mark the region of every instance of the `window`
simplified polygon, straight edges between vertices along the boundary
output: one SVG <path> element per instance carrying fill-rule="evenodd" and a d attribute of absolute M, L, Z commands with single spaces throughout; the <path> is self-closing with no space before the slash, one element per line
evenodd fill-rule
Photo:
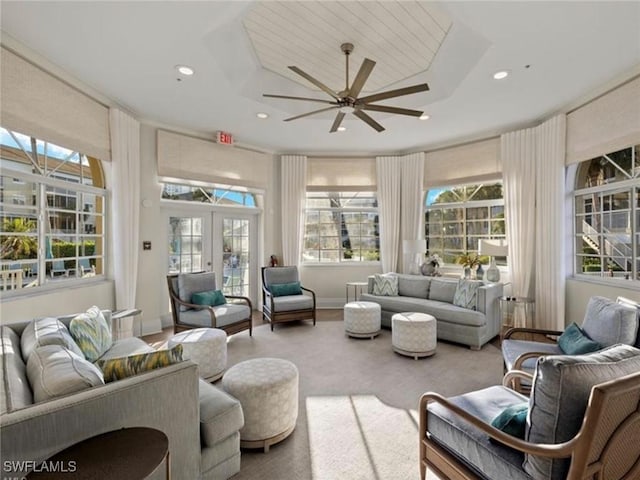
<path fill-rule="evenodd" d="M 163 183 L 162 199 L 168 200 L 207 203 L 223 206 L 233 206 L 256 207 L 256 199 L 254 194 L 246 191 L 242 188 L 238 187 L 224 188 L 219 188 L 212 186 L 198 186 L 169 183 Z"/>
<path fill-rule="evenodd" d="M 1 288 L 5 288 L 4 280 L 10 277 L 21 280 L 11 285 L 11 289 L 36 288 L 49 284 L 62 284 L 104 274 L 106 193 L 100 161 L 77 152 L 0 127 L 0 244 L 0 276 L 3 281 Z"/>
<path fill-rule="evenodd" d="M 575 274 L 600 277 L 633 280 L 640 280 L 640 163 L 639 154 L 640 146 L 635 146 L 588 160 L 578 164 L 574 197 L 575 219 Z"/>
<path fill-rule="evenodd" d="M 380 255 L 377 200 L 374 192 L 307 192 L 306 201 L 303 258 L 303 263 L 323 263 L 379 261 Z"/>
<path fill-rule="evenodd" d="M 426 195 L 425 230 L 427 245 L 427 251 L 429 255 L 438 254 L 447 263 L 454 263 L 459 256 L 465 253 L 478 253 L 478 241 L 482 239 L 505 238 L 505 230 L 503 190 L 502 184 L 500 183 L 465 185 L 430 189 Z M 499 265 L 506 265 L 506 257 L 497 257 L 495 262 Z"/>

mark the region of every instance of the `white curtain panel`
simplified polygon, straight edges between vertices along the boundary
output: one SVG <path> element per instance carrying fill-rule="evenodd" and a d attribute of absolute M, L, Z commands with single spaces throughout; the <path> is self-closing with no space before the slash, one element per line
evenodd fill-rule
<path fill-rule="evenodd" d="M 302 155 L 281 155 L 281 196 L 282 230 L 283 265 L 294 266 L 299 266 L 301 257 L 302 230 L 303 226 L 306 195 L 307 157 Z"/>
<path fill-rule="evenodd" d="M 507 242 L 509 246 L 509 263 L 511 274 L 512 294 L 519 297 L 534 298 L 535 258 L 535 188 L 536 134 L 535 129 L 526 129 L 501 135 L 501 156 L 503 168 L 503 177 Z M 522 320 L 514 319 L 516 326 L 532 326 L 522 324 Z"/>
<path fill-rule="evenodd" d="M 401 175 L 401 166 L 400 157 L 391 156 L 389 157 L 376 157 L 376 164 L 378 205 L 379 215 L 380 254 L 383 272 L 397 272 L 400 241 Z"/>
<path fill-rule="evenodd" d="M 136 307 L 136 291 L 138 267 L 140 191 L 140 125 L 138 121 L 120 110 L 112 108 L 109 113 L 113 182 L 112 189 L 113 255 L 116 309 L 131 309 Z M 133 317 L 122 322 L 116 328 L 116 337 L 120 338 L 133 336 Z"/>
<path fill-rule="evenodd" d="M 401 167 L 401 203 L 400 207 L 401 215 L 401 240 L 411 240 L 424 239 L 423 193 L 424 162 L 425 156 L 424 152 L 418 152 L 403 156 L 400 161 Z M 414 252 L 403 252 L 403 258 L 406 260 L 402 262 L 404 273 L 409 273 L 409 264 L 416 259 L 412 257 Z M 423 241 L 423 248 L 427 244 Z"/>
<path fill-rule="evenodd" d="M 566 117 L 562 114 L 552 118 L 536 128 L 537 145 L 536 154 L 536 230 L 536 268 L 535 291 L 537 328 L 564 330 L 565 299 L 564 220 L 564 209 L 565 205 L 564 192 L 565 181 Z"/>

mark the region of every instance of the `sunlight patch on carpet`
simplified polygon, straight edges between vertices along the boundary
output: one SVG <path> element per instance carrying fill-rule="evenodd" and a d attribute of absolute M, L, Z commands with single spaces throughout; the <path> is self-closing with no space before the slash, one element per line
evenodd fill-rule
<path fill-rule="evenodd" d="M 411 412 L 386 405 L 373 395 L 352 395 L 350 396 L 315 396 L 306 398 L 307 417 L 313 480 L 318 480 L 342 478 L 369 480 L 403 479 L 418 478 L 418 440 L 417 427 Z"/>

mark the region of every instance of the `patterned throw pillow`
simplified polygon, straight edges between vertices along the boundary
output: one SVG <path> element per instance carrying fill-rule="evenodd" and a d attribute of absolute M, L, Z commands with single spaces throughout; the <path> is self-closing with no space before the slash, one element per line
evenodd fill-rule
<path fill-rule="evenodd" d="M 481 281 L 463 279 L 459 279 L 453 301 L 453 305 L 473 310 L 476 310 L 477 294 L 478 288 L 482 285 Z"/>
<path fill-rule="evenodd" d="M 105 382 L 109 382 L 118 380 L 132 376 L 136 374 L 181 362 L 183 359 L 182 355 L 183 351 L 183 345 L 179 344 L 168 350 L 163 350 L 117 358 L 103 360 L 99 360 L 95 363 L 103 372 Z"/>
<path fill-rule="evenodd" d="M 275 284 L 271 284 L 269 288 L 271 292 L 274 297 L 294 295 L 301 295 L 302 293 L 301 286 L 300 282 L 291 282 L 289 283 Z"/>
<path fill-rule="evenodd" d="M 221 290 L 212 290 L 210 291 L 194 293 L 191 298 L 191 304 L 202 305 L 217 306 L 226 304 L 227 300 Z"/>
<path fill-rule="evenodd" d="M 92 306 L 86 313 L 80 314 L 71 320 L 69 327 L 70 333 L 81 350 L 87 360 L 94 362 L 110 348 L 113 342 L 111 328 L 101 311 L 97 306 Z"/>
<path fill-rule="evenodd" d="M 398 296 L 398 277 L 394 274 L 375 274 L 374 277 L 373 291 L 373 295 L 384 296 Z"/>

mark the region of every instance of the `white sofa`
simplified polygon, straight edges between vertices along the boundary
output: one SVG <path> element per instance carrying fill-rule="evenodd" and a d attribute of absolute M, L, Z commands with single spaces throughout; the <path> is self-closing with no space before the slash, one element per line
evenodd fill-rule
<path fill-rule="evenodd" d="M 457 279 L 416 275 L 396 274 L 398 278 L 398 295 L 392 296 L 373 295 L 374 276 L 369 276 L 367 293 L 361 296 L 359 300 L 380 303 L 383 327 L 391 328 L 391 318 L 395 313 L 408 312 L 418 312 L 433 315 L 437 321 L 437 338 L 463 344 L 477 350 L 499 334 L 501 326 L 498 298 L 503 294 L 503 284 L 489 284 L 478 287 L 475 309 L 464 308 L 452 304 L 458 281 Z"/>
<path fill-rule="evenodd" d="M 169 439 L 172 477 L 185 480 L 206 479 L 218 480 L 227 479 L 240 470 L 239 430 L 245 424 L 241 406 L 237 400 L 218 388 L 199 379 L 196 365 L 188 360 L 179 363 L 36 403 L 26 371 L 26 363 L 22 357 L 20 337 L 29 322 L 0 326 L 2 343 L 0 377 L 1 395 L 0 434 L 3 469 L 9 468 L 10 462 L 29 461 L 40 463 L 58 452 L 83 440 L 105 432 L 132 426 L 147 426 L 163 431 Z M 112 358 L 154 350 L 137 337 L 116 341 L 103 356 Z M 28 470 L 19 469 L 15 471 L 3 471 L 3 476 L 22 477 Z M 159 470 L 153 478 L 164 478 L 164 469 Z M 72 317 L 60 318 L 66 326 Z M 110 319 L 110 312 L 104 310 L 105 318 Z"/>

